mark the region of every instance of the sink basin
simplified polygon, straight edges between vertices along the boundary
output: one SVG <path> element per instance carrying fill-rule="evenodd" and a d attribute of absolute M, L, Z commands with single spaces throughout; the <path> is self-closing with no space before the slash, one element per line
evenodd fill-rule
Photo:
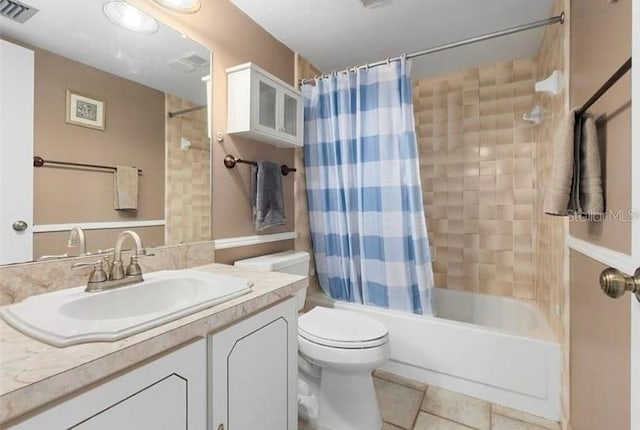
<path fill-rule="evenodd" d="M 115 341 L 237 297 L 251 291 L 252 281 L 236 277 L 195 270 L 175 270 L 145 274 L 145 282 L 102 292 L 85 293 L 84 286 L 30 297 L 19 303 L 0 308 L 0 317 L 13 327 L 27 335 L 49 344 L 60 347 L 81 343 L 97 341 Z"/>

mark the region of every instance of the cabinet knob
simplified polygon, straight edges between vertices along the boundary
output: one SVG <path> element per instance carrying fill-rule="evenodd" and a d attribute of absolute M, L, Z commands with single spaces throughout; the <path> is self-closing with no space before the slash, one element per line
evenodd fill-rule
<path fill-rule="evenodd" d="M 218 425 L 217 430 L 224 430 L 224 424 L 219 424 L 219 427 Z"/>

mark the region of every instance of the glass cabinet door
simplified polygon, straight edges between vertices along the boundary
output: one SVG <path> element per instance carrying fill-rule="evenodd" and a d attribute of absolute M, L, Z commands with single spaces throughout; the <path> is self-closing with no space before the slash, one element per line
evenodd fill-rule
<path fill-rule="evenodd" d="M 259 125 L 275 131 L 277 130 L 277 87 L 269 82 L 269 81 L 259 78 L 258 81 L 259 106 L 258 113 L 258 121 Z"/>
<path fill-rule="evenodd" d="M 289 94 L 285 91 L 283 94 L 283 127 L 281 131 L 291 136 L 296 137 L 299 131 L 297 128 L 298 124 L 298 99 Z"/>

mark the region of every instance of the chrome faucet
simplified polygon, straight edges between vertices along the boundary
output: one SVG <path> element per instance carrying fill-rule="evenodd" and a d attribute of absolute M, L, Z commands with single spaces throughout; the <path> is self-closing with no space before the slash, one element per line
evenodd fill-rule
<path fill-rule="evenodd" d="M 144 256 L 150 256 L 154 254 L 148 254 L 139 235 L 135 231 L 128 230 L 120 233 L 117 238 L 114 253 L 114 260 L 111 264 L 107 255 L 104 260 L 91 263 L 76 263 L 71 266 L 73 268 L 93 266 L 85 292 L 95 292 L 124 286 L 142 282 L 144 281 L 141 268 L 138 262 L 139 257 Z M 135 242 L 136 248 L 128 266 L 124 270 L 122 259 L 122 246 L 127 238 L 131 238 Z"/>
<path fill-rule="evenodd" d="M 83 255 L 87 254 L 86 243 L 86 237 L 84 231 L 81 227 L 77 226 L 71 229 L 67 245 L 67 248 L 71 248 L 74 247 L 79 246 L 79 256 L 83 256 Z"/>

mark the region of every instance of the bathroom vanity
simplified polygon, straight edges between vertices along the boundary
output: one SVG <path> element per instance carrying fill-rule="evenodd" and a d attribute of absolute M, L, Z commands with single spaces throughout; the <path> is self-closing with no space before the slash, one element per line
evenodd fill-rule
<path fill-rule="evenodd" d="M 297 425 L 297 309 L 294 294 L 306 285 L 304 277 L 279 273 L 265 273 L 215 264 L 196 269 L 246 278 L 254 282 L 252 292 L 229 301 L 115 342 L 86 343 L 65 348 L 56 348 L 27 337 L 0 321 L 0 427 L 15 430 L 78 428 L 85 429 L 230 429 L 295 429 Z"/>

